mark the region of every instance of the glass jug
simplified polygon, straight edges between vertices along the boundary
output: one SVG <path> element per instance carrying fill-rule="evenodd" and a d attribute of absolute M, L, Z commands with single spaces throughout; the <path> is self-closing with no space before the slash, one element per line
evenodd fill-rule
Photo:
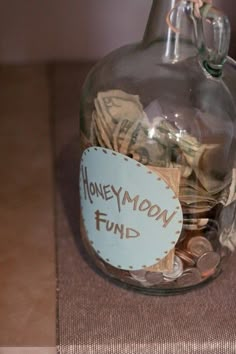
<path fill-rule="evenodd" d="M 88 253 L 99 269 L 112 278 L 142 292 L 162 295 L 187 291 L 213 279 L 224 270 L 224 265 L 236 245 L 235 222 L 235 195 L 236 172 L 234 167 L 235 157 L 235 104 L 224 77 L 226 71 L 235 73 L 230 64 L 225 65 L 229 46 L 230 28 L 227 17 L 207 2 L 200 8 L 191 1 L 154 0 L 144 37 L 141 42 L 123 47 L 110 54 L 95 66 L 86 79 L 81 98 L 80 123 L 81 158 L 80 171 L 81 234 Z M 211 28 L 212 39 L 207 44 L 205 32 Z"/>

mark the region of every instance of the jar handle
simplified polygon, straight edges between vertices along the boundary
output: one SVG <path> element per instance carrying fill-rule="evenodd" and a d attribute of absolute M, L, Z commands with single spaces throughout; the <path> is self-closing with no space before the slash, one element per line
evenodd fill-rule
<path fill-rule="evenodd" d="M 227 16 L 215 7 L 209 7 L 209 5 L 204 5 L 201 11 L 201 18 L 197 18 L 192 14 L 192 19 L 194 23 L 195 31 L 195 38 L 202 63 L 205 68 L 212 76 L 217 77 L 221 76 L 224 64 L 226 60 L 228 54 L 230 42 L 230 36 L 231 32 L 229 20 Z M 208 47 L 207 44 L 204 31 L 204 25 L 203 21 L 206 21 L 212 25 L 213 29 L 213 43 L 211 47 Z"/>

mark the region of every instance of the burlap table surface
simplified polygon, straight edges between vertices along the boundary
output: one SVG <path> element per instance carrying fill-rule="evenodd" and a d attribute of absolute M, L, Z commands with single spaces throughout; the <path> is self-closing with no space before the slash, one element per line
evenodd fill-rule
<path fill-rule="evenodd" d="M 72 64 L 70 65 L 55 65 L 52 71 L 53 113 L 53 137 L 56 159 L 56 176 L 57 180 L 56 195 L 57 274 L 58 278 L 58 352 L 64 354 L 203 354 L 229 354 L 236 353 L 236 256 L 231 257 L 226 271 L 213 282 L 202 288 L 183 295 L 168 297 L 153 297 L 126 290 L 110 282 L 94 270 L 83 250 L 80 240 L 79 229 L 78 160 L 79 138 L 78 130 L 79 124 L 79 97 L 82 83 L 91 65 Z"/>

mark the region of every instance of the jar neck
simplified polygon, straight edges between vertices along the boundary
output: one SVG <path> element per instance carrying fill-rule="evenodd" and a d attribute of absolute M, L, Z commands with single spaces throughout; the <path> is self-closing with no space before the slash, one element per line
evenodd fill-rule
<path fill-rule="evenodd" d="M 162 53 L 159 53 L 164 61 L 169 62 L 175 62 L 186 58 L 190 56 L 195 52 L 195 46 L 193 46 L 193 38 L 192 34 L 193 29 L 190 20 L 184 12 L 180 7 L 177 13 L 173 15 L 172 22 L 175 27 L 181 28 L 181 33 L 175 33 L 168 25 L 166 19 L 168 14 L 175 6 L 180 1 L 176 0 L 153 0 L 153 2 L 150 14 L 144 35 L 143 40 L 143 46 L 148 47 L 152 44 L 158 42 L 162 42 Z M 183 42 L 190 44 L 189 51 L 185 49 L 181 48 Z M 182 4 L 186 3 L 188 1 L 182 0 Z"/>

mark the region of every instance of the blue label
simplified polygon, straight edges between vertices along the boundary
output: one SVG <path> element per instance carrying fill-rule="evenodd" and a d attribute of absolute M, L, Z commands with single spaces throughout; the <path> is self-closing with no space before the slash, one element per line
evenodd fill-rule
<path fill-rule="evenodd" d="M 180 203 L 173 190 L 157 173 L 121 154 L 107 149 L 96 147 L 90 147 L 83 152 L 80 168 L 80 193 L 82 217 L 89 242 L 99 256 L 114 267 L 126 270 L 135 270 L 152 266 L 165 257 L 175 245 L 180 235 L 183 223 L 183 217 Z"/>

